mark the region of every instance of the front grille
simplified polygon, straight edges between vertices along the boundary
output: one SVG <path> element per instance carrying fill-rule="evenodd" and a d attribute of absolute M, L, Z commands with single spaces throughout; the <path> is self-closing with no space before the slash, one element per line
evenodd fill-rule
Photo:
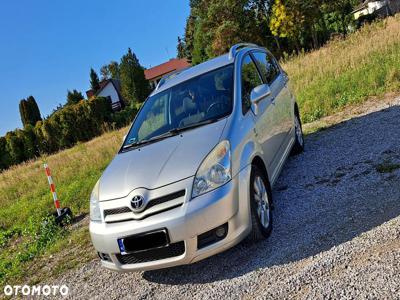
<path fill-rule="evenodd" d="M 143 211 L 143 212 L 147 210 L 152 207 L 171 201 L 181 197 L 185 196 L 185 190 L 182 190 L 177 192 L 151 200 L 149 202 Z M 126 213 L 133 213 L 133 211 L 128 207 L 118 207 L 120 208 L 109 209 L 105 209 L 104 212 L 104 219 L 108 216 L 121 214 Z M 178 205 L 174 205 L 173 207 L 168 207 L 168 209 L 164 209 L 160 212 L 175 208 L 181 205 L 182 205 L 182 203 Z M 153 212 L 151 215 L 153 215 L 158 212 L 157 210 L 157 212 Z M 146 217 L 150 216 L 150 215 L 146 215 Z"/>
<path fill-rule="evenodd" d="M 108 216 L 109 215 L 114 215 L 119 214 L 132 212 L 132 210 L 130 208 L 126 207 L 119 207 L 121 208 L 109 209 L 104 210 L 104 217 Z"/>
<path fill-rule="evenodd" d="M 150 201 L 147 205 L 145 209 L 148 209 L 152 207 L 166 202 L 171 201 L 178 198 L 183 197 L 185 194 L 185 190 L 181 190 L 181 191 L 158 198 L 155 199 Z"/>
<path fill-rule="evenodd" d="M 179 256 L 185 253 L 185 246 L 183 241 L 181 242 L 173 243 L 168 246 L 161 248 L 138 252 L 124 255 L 118 254 L 116 256 L 118 260 L 121 264 L 135 264 L 155 261 L 170 258 Z"/>

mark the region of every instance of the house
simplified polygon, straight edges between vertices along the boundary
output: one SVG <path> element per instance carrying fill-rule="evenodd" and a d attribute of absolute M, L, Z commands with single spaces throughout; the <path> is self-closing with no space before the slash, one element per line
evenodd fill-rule
<path fill-rule="evenodd" d="M 394 14 L 400 11 L 400 0 L 383 0 L 379 1 L 373 0 L 366 0 L 361 3 L 353 12 L 355 20 L 372 19 L 376 17 L 386 17 Z"/>
<path fill-rule="evenodd" d="M 113 110 L 116 111 L 123 109 L 125 104 L 124 105 L 124 100 L 121 94 L 121 85 L 119 80 L 113 79 L 105 79 L 107 80 L 102 80 L 100 83 L 100 88 L 96 93 L 92 90 L 88 90 L 86 93 L 88 99 L 94 96 L 101 97 L 105 97 L 110 99 L 112 106 Z"/>
<path fill-rule="evenodd" d="M 150 82 L 151 87 L 154 89 L 157 85 L 163 76 L 167 75 L 186 68 L 191 66 L 191 64 L 185 59 L 180 59 L 174 58 L 164 63 L 146 70 L 144 71 L 146 79 Z"/>

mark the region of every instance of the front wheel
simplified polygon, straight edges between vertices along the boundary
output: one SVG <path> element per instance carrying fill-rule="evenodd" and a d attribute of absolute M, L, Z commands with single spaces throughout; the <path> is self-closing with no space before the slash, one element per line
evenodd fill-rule
<path fill-rule="evenodd" d="M 304 138 L 303 134 L 301 121 L 298 113 L 296 111 L 295 116 L 294 124 L 295 128 L 295 142 L 292 150 L 292 154 L 295 155 L 302 153 L 304 150 Z"/>
<path fill-rule="evenodd" d="M 272 228 L 272 195 L 270 185 L 267 176 L 257 166 L 253 166 L 251 171 L 250 188 L 250 198 L 252 230 L 249 237 L 251 241 L 255 242 L 264 239 L 268 238 L 271 232 Z"/>

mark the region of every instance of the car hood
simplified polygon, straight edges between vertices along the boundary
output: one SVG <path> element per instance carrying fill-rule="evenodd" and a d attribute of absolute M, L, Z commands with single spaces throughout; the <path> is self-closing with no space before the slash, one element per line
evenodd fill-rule
<path fill-rule="evenodd" d="M 106 169 L 100 179 L 99 188 L 99 200 L 102 201 L 126 197 L 132 191 L 138 188 L 155 189 L 181 180 L 195 175 L 196 171 L 207 154 L 216 146 L 219 141 L 227 120 L 226 118 L 217 122 L 183 132 L 180 134 L 145 146 L 118 154 Z"/>

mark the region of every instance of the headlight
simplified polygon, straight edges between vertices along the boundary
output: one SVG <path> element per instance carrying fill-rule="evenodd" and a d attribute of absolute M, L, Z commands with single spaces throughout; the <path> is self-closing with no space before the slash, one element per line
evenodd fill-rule
<path fill-rule="evenodd" d="M 101 214 L 99 202 L 99 181 L 98 181 L 95 186 L 91 194 L 90 199 L 90 219 L 93 221 L 101 221 Z"/>
<path fill-rule="evenodd" d="M 231 160 L 230 145 L 228 141 L 222 141 L 212 150 L 204 160 L 200 166 L 195 176 L 192 192 L 192 198 L 196 197 L 203 194 L 215 189 L 223 185 L 231 180 Z"/>

